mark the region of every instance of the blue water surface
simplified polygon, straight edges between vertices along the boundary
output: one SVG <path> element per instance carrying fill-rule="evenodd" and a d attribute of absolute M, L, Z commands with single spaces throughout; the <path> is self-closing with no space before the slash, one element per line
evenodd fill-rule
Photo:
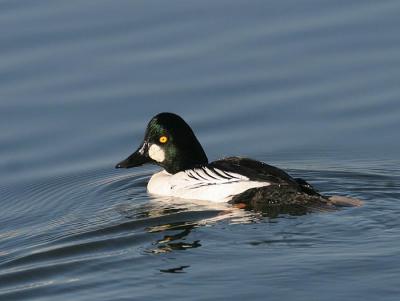
<path fill-rule="evenodd" d="M 0 300 L 364 300 L 399 300 L 400 254 L 400 138 L 400 2 L 355 0 L 239 1 L 105 1 L 0 0 Z M 148 119 L 162 111 L 176 112 L 191 124 L 211 160 L 231 155 L 245 156 L 268 162 L 310 182 L 323 193 L 345 195 L 364 200 L 364 206 L 336 211 L 274 218 L 221 206 L 188 201 L 157 199 L 146 194 L 146 182 L 158 167 L 146 166 L 129 170 L 114 170 L 115 164 L 133 151 L 140 144 Z"/>

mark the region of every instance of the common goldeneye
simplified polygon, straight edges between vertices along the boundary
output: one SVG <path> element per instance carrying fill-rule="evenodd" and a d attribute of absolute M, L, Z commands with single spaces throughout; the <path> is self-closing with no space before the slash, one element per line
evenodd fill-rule
<path fill-rule="evenodd" d="M 286 208 L 288 212 L 292 210 L 320 207 L 329 207 L 333 204 L 358 205 L 357 200 L 343 197 L 328 197 L 320 195 L 312 186 L 302 179 L 293 178 L 281 169 L 252 159 L 235 157 L 226 158 L 209 163 L 208 159 L 201 145 L 189 125 L 178 115 L 171 113 L 160 113 L 151 119 L 146 130 L 144 140 L 136 151 L 126 159 L 117 164 L 115 168 L 128 168 L 140 166 L 146 163 L 153 163 L 163 167 L 162 171 L 154 174 L 148 182 L 147 189 L 150 194 L 216 202 L 229 202 L 242 205 L 247 208 L 261 210 L 274 208 L 279 209 Z"/>

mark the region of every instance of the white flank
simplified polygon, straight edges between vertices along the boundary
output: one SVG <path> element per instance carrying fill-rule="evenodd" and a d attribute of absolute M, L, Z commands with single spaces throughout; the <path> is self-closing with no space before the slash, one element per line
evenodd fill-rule
<path fill-rule="evenodd" d="M 163 149 L 157 145 L 156 144 L 152 144 L 149 149 L 148 151 L 150 158 L 158 162 L 163 162 L 165 159 L 165 153 Z"/>
<path fill-rule="evenodd" d="M 271 184 L 267 182 L 252 181 L 248 178 L 242 175 L 230 172 L 226 172 L 218 169 L 204 168 L 188 170 L 172 175 L 164 171 L 154 174 L 150 180 L 147 187 L 149 192 L 156 195 L 177 197 L 187 199 L 191 199 L 218 202 L 228 202 L 233 196 L 243 192 L 251 188 L 267 186 Z"/>

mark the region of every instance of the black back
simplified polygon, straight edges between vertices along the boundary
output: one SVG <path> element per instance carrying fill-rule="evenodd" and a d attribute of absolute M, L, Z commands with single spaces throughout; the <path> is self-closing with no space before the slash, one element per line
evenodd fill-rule
<path fill-rule="evenodd" d="M 277 184 L 289 184 L 297 187 L 298 185 L 297 181 L 281 169 L 275 167 L 262 162 L 247 158 L 231 157 L 215 161 L 209 164 L 211 167 L 220 169 L 225 171 L 237 173 L 247 177 L 251 180 L 256 181 L 263 181 L 272 183 Z"/>

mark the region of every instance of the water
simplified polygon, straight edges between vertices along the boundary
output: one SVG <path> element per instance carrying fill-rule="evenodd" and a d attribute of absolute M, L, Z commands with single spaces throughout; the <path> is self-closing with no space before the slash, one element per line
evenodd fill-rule
<path fill-rule="evenodd" d="M 168 1 L 72 1 L 0 1 L 0 205 L 0 300 L 265 300 L 398 300 L 400 265 L 400 205 L 399 130 L 400 126 L 400 41 L 398 37 L 400 5 L 399 1 Z M 306 179 L 324 193 L 346 195 L 363 199 L 366 203 L 360 208 L 348 208 L 333 212 L 271 218 L 241 211 L 226 214 L 227 206 L 152 199 L 146 193 L 146 182 L 157 167 L 147 166 L 130 170 L 115 170 L 113 166 L 137 147 L 149 118 L 161 111 L 171 111 L 181 115 L 191 124 L 211 160 L 230 155 L 243 155 L 265 161 Z"/>

